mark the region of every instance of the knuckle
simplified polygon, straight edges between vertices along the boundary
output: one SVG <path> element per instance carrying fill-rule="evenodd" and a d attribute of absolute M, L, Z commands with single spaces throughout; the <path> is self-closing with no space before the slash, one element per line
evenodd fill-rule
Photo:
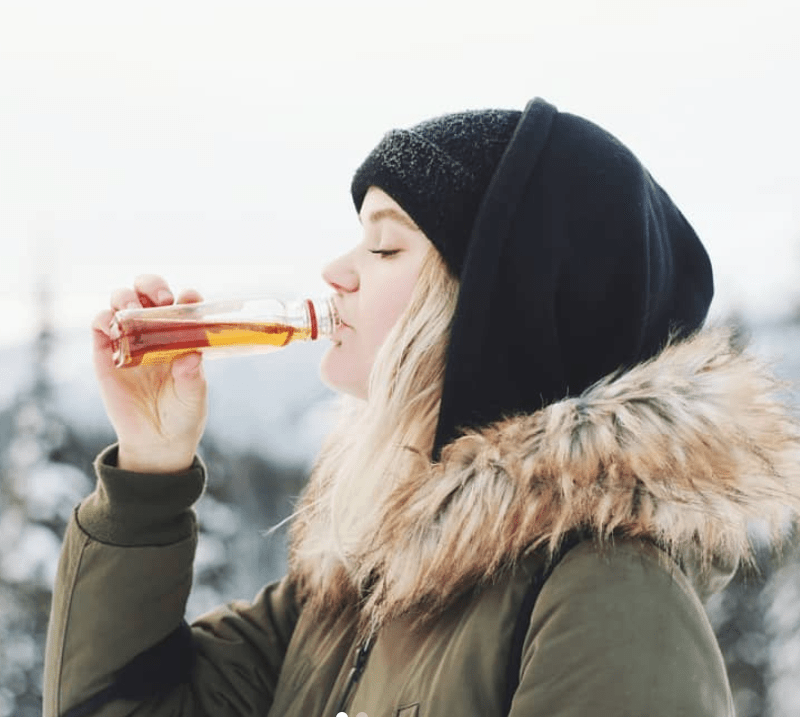
<path fill-rule="evenodd" d="M 134 286 L 139 293 L 148 293 L 153 292 L 161 288 L 166 288 L 167 284 L 163 278 L 154 274 L 143 274 L 136 277 L 134 281 Z"/>
<path fill-rule="evenodd" d="M 120 288 L 112 292 L 111 299 L 112 305 L 119 306 L 130 301 L 136 301 L 136 294 L 131 289 L 127 288 Z"/>
<path fill-rule="evenodd" d="M 203 299 L 201 295 L 197 290 L 189 289 L 182 292 L 181 293 L 178 299 L 178 303 L 197 303 L 202 302 Z"/>
<path fill-rule="evenodd" d="M 96 314 L 91 323 L 91 328 L 107 335 L 109 334 L 111 324 L 114 313 L 113 311 L 108 309 L 99 312 Z"/>
<path fill-rule="evenodd" d="M 151 283 L 157 281 L 163 281 L 163 279 L 158 275 L 151 273 L 144 273 L 136 276 L 134 280 L 134 284 L 147 283 Z"/>

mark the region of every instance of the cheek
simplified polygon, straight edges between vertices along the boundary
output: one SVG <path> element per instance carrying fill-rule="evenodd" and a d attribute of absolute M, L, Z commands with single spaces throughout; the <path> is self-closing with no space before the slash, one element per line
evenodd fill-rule
<path fill-rule="evenodd" d="M 395 283 L 390 290 L 382 292 L 373 303 L 374 309 L 369 321 L 369 343 L 374 355 L 405 310 L 411 298 L 414 286 L 413 276 L 408 281 Z"/>
<path fill-rule="evenodd" d="M 371 327 L 371 343 L 373 348 L 377 350 L 383 342 L 401 315 L 405 306 L 402 297 L 394 297 L 394 296 L 382 302 L 381 310 L 375 317 Z"/>
<path fill-rule="evenodd" d="M 357 311 L 357 331 L 345 330 L 341 336 L 341 342 L 332 346 L 323 357 L 320 367 L 320 375 L 324 383 L 334 389 L 366 400 L 370 373 L 377 353 L 389 333 L 408 305 L 419 273 L 418 269 L 399 280 L 395 277 L 385 282 L 373 281 L 374 291 L 362 288 Z"/>

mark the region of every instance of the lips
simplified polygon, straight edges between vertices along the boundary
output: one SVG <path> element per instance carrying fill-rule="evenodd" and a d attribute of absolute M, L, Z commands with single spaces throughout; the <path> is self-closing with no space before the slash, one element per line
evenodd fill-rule
<path fill-rule="evenodd" d="M 333 303 L 336 314 L 336 318 L 338 324 L 330 337 L 334 347 L 340 347 L 342 342 L 341 337 L 342 331 L 346 328 L 353 329 L 342 317 L 342 313 L 337 302 L 334 299 Z"/>
<path fill-rule="evenodd" d="M 334 305 L 339 321 L 340 325 L 349 328 L 353 329 L 351 325 L 345 321 L 342 313 L 341 308 L 338 303 L 334 299 Z"/>
<path fill-rule="evenodd" d="M 343 333 L 346 328 L 351 328 L 348 324 L 341 319 L 341 316 L 339 316 L 339 324 L 333 333 L 330 337 L 330 339 L 335 347 L 341 346 L 342 342 L 342 337 Z"/>
<path fill-rule="evenodd" d="M 339 346 L 342 342 L 343 335 L 347 329 L 352 330 L 352 327 L 340 318 L 340 324 L 332 335 L 331 338 L 335 345 Z"/>

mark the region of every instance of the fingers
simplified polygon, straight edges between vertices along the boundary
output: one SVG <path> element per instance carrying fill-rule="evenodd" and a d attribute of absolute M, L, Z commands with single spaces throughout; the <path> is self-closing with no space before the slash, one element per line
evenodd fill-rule
<path fill-rule="evenodd" d="M 110 304 L 112 311 L 170 305 L 174 300 L 174 295 L 166 281 L 161 276 L 148 274 L 135 277 L 133 288 L 125 287 L 117 289 L 111 296 Z M 186 290 L 180 295 L 177 303 L 197 303 L 203 300 L 202 295 L 195 290 Z"/>
<path fill-rule="evenodd" d="M 132 289 L 127 287 L 115 290 L 111 295 L 110 304 L 112 311 L 141 308 L 142 305 L 136 292 Z"/>
<path fill-rule="evenodd" d="M 99 312 L 94 318 L 91 324 L 95 356 L 107 355 L 107 364 L 111 362 L 111 327 L 114 313 L 120 310 L 169 305 L 173 304 L 174 296 L 166 281 L 160 276 L 152 274 L 146 274 L 135 277 L 133 288 L 127 287 L 119 288 L 111 294 L 110 308 Z M 180 293 L 177 303 L 196 303 L 204 301 L 202 295 L 194 289 L 188 289 Z M 186 370 L 187 376 L 194 377 L 199 371 L 190 361 Z"/>
<path fill-rule="evenodd" d="M 173 295 L 167 283 L 163 277 L 152 274 L 138 275 L 134 281 L 134 286 L 137 296 L 143 307 L 168 305 L 173 303 L 174 299 Z"/>
<path fill-rule="evenodd" d="M 201 294 L 195 290 L 189 289 L 185 290 L 178 296 L 177 303 L 198 303 L 203 301 L 203 298 Z"/>
<path fill-rule="evenodd" d="M 202 378 L 202 354 L 199 352 L 191 352 L 175 358 L 172 362 L 171 371 L 174 379 L 179 380 L 196 380 Z"/>
<path fill-rule="evenodd" d="M 115 290 L 110 297 L 110 310 L 105 310 L 96 315 L 92 323 L 92 327 L 98 347 L 106 347 L 109 330 L 114 313 L 121 310 L 171 305 L 174 300 L 174 296 L 167 283 L 161 276 L 150 274 L 135 277 L 133 288 L 125 287 Z M 194 289 L 186 289 L 179 295 L 177 303 L 198 303 L 203 301 L 202 295 Z M 105 342 L 97 333 L 105 337 Z"/>
<path fill-rule="evenodd" d="M 205 401 L 206 387 L 202 361 L 202 355 L 198 352 L 193 352 L 172 360 L 171 371 L 176 394 L 185 405 L 199 406 Z"/>
<path fill-rule="evenodd" d="M 114 313 L 112 309 L 108 309 L 98 313 L 92 322 L 93 355 L 95 365 L 99 377 L 113 368 L 112 350 L 112 344 L 110 336 L 110 327 L 112 318 Z"/>
<path fill-rule="evenodd" d="M 98 313 L 94 318 L 92 322 L 91 327 L 94 332 L 99 332 L 106 336 L 109 334 L 109 329 L 114 313 L 113 309 L 107 309 Z"/>

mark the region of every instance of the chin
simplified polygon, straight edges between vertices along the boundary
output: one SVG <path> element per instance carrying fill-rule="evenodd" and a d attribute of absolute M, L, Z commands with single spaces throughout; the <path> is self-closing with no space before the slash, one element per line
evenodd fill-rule
<path fill-rule="evenodd" d="M 360 381 L 354 373 L 354 362 L 345 355 L 340 343 L 334 343 L 326 352 L 321 361 L 319 369 L 319 376 L 323 383 L 335 391 L 361 399 L 366 401 L 366 381 Z"/>

